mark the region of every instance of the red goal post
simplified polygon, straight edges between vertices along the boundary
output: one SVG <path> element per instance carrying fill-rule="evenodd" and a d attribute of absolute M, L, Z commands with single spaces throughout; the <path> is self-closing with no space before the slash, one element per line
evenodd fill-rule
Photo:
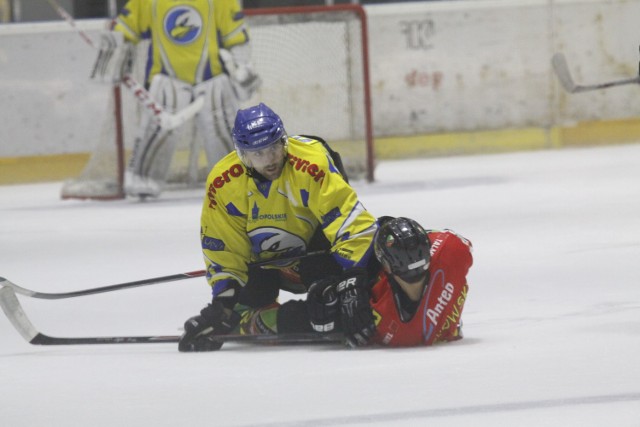
<path fill-rule="evenodd" d="M 365 11 L 360 5 L 311 6 L 255 9 L 244 9 L 252 46 L 252 59 L 256 70 L 263 80 L 263 85 L 249 101 L 243 103 L 242 107 L 264 102 L 281 116 L 289 135 L 302 134 L 320 136 L 340 153 L 350 178 L 374 181 L 374 151 L 369 72 L 367 20 Z M 80 176 L 64 183 L 61 198 L 96 199 L 107 200 L 124 198 L 123 175 L 126 163 L 131 153 L 139 119 L 142 112 L 136 101 L 126 88 L 114 87 L 111 91 L 104 115 L 105 119 L 88 162 Z M 182 137 L 170 166 L 169 185 L 173 187 L 202 185 L 209 170 L 195 126 L 192 120 L 183 125 Z M 142 82 L 148 44 L 140 45 L 139 50 L 135 78 Z"/>

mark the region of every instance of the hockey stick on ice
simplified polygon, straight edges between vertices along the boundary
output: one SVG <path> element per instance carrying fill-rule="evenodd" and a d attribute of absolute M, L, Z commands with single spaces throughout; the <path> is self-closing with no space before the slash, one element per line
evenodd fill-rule
<path fill-rule="evenodd" d="M 576 85 L 570 73 L 564 54 L 560 53 L 555 53 L 552 58 L 552 65 L 558 79 L 565 90 L 570 93 L 576 93 L 595 90 L 603 89 L 616 86 L 631 84 L 640 84 L 640 70 L 639 75 L 633 78 L 597 84 L 587 85 Z"/>
<path fill-rule="evenodd" d="M 45 299 L 63 299 L 102 293 L 145 286 L 205 276 L 206 272 L 205 269 L 191 272 L 182 273 L 129 282 L 75 291 L 59 293 L 54 293 L 40 292 L 21 287 L 15 284 L 6 278 L 0 277 L 0 286 L 12 288 L 15 293 L 34 298 Z M 327 251 L 321 250 L 286 258 L 262 261 L 251 263 L 249 267 L 259 267 L 273 265 L 276 263 L 289 263 L 304 258 L 327 254 Z"/>
<path fill-rule="evenodd" d="M 0 305 L 8 318 L 16 329 L 27 342 L 36 345 L 63 345 L 86 344 L 139 344 L 162 343 L 177 343 L 181 337 L 176 335 L 134 336 L 79 337 L 54 337 L 39 332 L 31 322 L 20 304 L 14 291 L 9 287 L 2 287 L 0 291 Z M 276 344 L 294 344 L 337 343 L 343 342 L 343 336 L 339 334 L 327 334 L 321 335 L 313 333 L 302 333 L 298 334 L 270 335 L 220 335 L 219 342 L 234 342 Z"/>
<path fill-rule="evenodd" d="M 175 113 L 171 113 L 165 110 L 164 107 L 156 102 L 148 91 L 141 85 L 130 75 L 123 75 L 123 83 L 132 93 L 138 102 L 145 108 L 150 111 L 158 124 L 162 129 L 171 130 L 176 128 L 184 123 L 200 111 L 204 104 L 204 97 L 197 97 L 190 105 Z M 55 0 L 46 0 L 56 12 L 71 25 L 85 42 L 94 49 L 98 48 L 86 32 L 76 26 L 74 18 Z"/>

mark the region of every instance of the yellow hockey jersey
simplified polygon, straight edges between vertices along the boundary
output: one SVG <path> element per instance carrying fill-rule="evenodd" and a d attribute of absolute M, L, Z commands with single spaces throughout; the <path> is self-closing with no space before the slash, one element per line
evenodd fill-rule
<path fill-rule="evenodd" d="M 237 0 L 128 0 L 117 19 L 113 30 L 122 32 L 128 41 L 136 43 L 143 39 L 151 39 L 145 82 L 150 83 L 154 75 L 161 73 L 191 84 L 201 83 L 224 71 L 219 56 L 219 47 L 227 48 L 248 42 L 248 35 L 243 12 Z"/>
<path fill-rule="evenodd" d="M 321 142 L 301 136 L 293 136 L 288 139 L 288 156 L 281 175 L 277 180 L 260 183 L 248 175 L 244 165 L 235 151 L 223 158 L 211 171 L 208 177 L 201 218 L 201 241 L 209 284 L 213 287 L 214 296 L 226 289 L 231 279 L 244 286 L 247 280 L 247 262 L 289 257 L 305 253 L 316 228 L 320 226 L 332 246 L 331 254 L 344 269 L 364 266 L 371 255 L 373 236 L 377 228 L 376 220 L 362 205 L 353 189 L 342 177 Z"/>

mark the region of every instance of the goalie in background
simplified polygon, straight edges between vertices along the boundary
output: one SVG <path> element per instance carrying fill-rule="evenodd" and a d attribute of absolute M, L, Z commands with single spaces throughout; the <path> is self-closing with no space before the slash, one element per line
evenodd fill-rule
<path fill-rule="evenodd" d="M 205 104 L 195 118 L 198 130 L 204 141 L 205 151 L 210 168 L 233 149 L 231 130 L 239 103 L 250 98 L 262 83 L 252 66 L 248 31 L 239 0 L 129 0 L 117 18 L 113 30 L 102 33 L 99 53 L 92 74 L 93 79 L 117 84 L 130 69 L 132 46 L 145 38 L 152 41 L 147 62 L 145 82 L 152 97 L 170 111 L 180 111 L 199 96 L 204 96 Z M 136 137 L 134 150 L 125 174 L 125 190 L 128 195 L 143 197 L 149 196 L 156 197 L 161 193 L 180 134 L 180 128 L 170 131 L 161 128 L 153 119 L 149 111 L 145 111 Z"/>
<path fill-rule="evenodd" d="M 266 310 L 264 318 L 256 319 L 255 327 L 266 333 L 295 332 L 301 325 L 311 328 L 304 304 L 278 305 L 277 300 L 281 288 L 296 293 L 305 293 L 311 284 L 329 275 L 341 278 L 345 285 L 335 290 L 335 303 L 351 311 L 344 314 L 354 335 L 369 337 L 373 334 L 374 320 L 370 310 L 358 310 L 368 305 L 369 294 L 365 288 L 370 266 L 375 266 L 372 243 L 377 226 L 375 218 L 364 208 L 342 170 L 340 157 L 321 138 L 301 135 L 288 136 L 280 117 L 265 104 L 238 111 L 232 133 L 236 149 L 216 164 L 209 174 L 201 215 L 201 242 L 207 274 L 207 280 L 212 289 L 212 302 L 197 315 L 187 320 L 178 350 L 186 352 L 218 350 L 222 344 L 215 337 L 230 332 L 252 318 L 252 313 L 264 307 L 279 307 L 277 323 L 272 322 Z M 326 249 L 328 253 L 313 257 L 302 257 L 298 263 L 276 261 Z M 273 268 L 247 267 L 251 262 L 273 260 Z"/>

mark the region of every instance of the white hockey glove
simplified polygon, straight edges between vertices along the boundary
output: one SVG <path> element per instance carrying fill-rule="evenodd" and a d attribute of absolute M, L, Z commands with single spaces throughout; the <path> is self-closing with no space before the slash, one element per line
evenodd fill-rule
<path fill-rule="evenodd" d="M 121 82 L 124 75 L 131 73 L 133 65 L 134 55 L 135 50 L 132 44 L 125 41 L 122 33 L 115 31 L 103 31 L 100 36 L 100 42 L 98 54 L 91 75 L 91 79 L 98 82 L 112 84 L 116 84 Z"/>
<path fill-rule="evenodd" d="M 228 50 L 220 48 L 220 55 L 225 67 L 228 71 L 233 88 L 240 102 L 246 101 L 251 98 L 261 85 L 262 81 L 258 74 L 253 69 L 250 58 L 251 54 L 250 45 L 246 44 L 234 46 Z"/>

